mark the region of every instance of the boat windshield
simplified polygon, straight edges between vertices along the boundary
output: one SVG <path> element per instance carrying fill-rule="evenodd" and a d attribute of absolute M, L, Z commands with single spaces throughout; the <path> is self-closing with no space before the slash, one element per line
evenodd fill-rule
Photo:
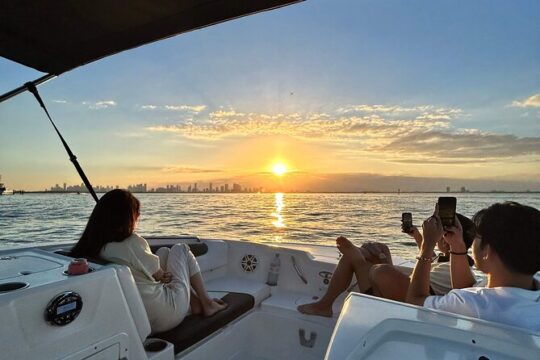
<path fill-rule="evenodd" d="M 469 216 L 492 202 L 514 200 L 540 208 L 540 29 L 538 20 L 540 1 L 407 1 L 309 0 L 293 5 L 229 21 L 116 54 L 69 71 L 38 88 L 54 120 L 80 162 L 98 195 L 117 187 L 133 190 L 142 200 L 141 231 L 148 234 L 194 234 L 205 237 L 248 238 L 256 241 L 331 244 L 338 233 L 346 233 L 359 242 L 371 239 L 390 241 L 405 255 L 410 255 L 410 241 L 398 230 L 402 212 L 412 212 L 414 225 L 430 213 L 438 195 L 449 193 L 458 198 L 458 209 Z M 31 95 L 24 93 L 0 105 L 0 172 L 6 188 L 15 190 L 13 196 L 0 196 L 0 247 L 77 240 L 95 203 L 87 194 L 48 121 Z M 0 89 L 2 93 L 46 74 L 0 57 Z"/>

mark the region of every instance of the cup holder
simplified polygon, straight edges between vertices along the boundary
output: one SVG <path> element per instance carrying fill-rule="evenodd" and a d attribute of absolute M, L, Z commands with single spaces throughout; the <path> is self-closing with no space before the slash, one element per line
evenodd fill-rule
<path fill-rule="evenodd" d="M 153 339 L 151 340 L 146 340 L 144 344 L 144 348 L 146 352 L 158 352 L 162 351 L 167 347 L 168 343 L 165 341 L 157 339 Z"/>
<path fill-rule="evenodd" d="M 63 275 L 68 276 L 79 276 L 77 275 L 73 275 L 68 272 L 68 270 L 64 270 L 62 273 Z M 89 266 L 87 274 L 88 273 L 90 273 L 94 271 L 95 269 L 91 267 L 90 268 Z M 80 274 L 83 275 L 85 274 Z"/>
<path fill-rule="evenodd" d="M 4 292 L 8 292 L 24 288 L 28 287 L 29 285 L 28 283 L 20 282 L 9 282 L 11 283 L 6 283 L 0 284 L 0 293 Z"/>

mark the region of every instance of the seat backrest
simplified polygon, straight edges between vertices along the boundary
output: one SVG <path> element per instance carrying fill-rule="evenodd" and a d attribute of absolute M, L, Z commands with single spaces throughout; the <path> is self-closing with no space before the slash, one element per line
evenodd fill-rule
<path fill-rule="evenodd" d="M 138 331 L 141 341 L 145 340 L 151 332 L 151 328 L 145 308 L 131 272 L 127 266 L 117 265 L 108 265 L 115 268 L 127 303 Z"/>

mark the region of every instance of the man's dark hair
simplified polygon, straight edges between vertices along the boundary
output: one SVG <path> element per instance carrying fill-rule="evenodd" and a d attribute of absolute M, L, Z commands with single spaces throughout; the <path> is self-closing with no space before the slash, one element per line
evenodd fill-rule
<path fill-rule="evenodd" d="M 527 274 L 534 274 L 540 270 L 540 211 L 532 207 L 523 205 L 516 202 L 503 202 L 494 204 L 478 212 L 473 218 L 476 227 L 477 233 L 481 240 L 481 248 L 488 244 L 495 251 L 503 263 L 511 270 L 518 273 Z"/>

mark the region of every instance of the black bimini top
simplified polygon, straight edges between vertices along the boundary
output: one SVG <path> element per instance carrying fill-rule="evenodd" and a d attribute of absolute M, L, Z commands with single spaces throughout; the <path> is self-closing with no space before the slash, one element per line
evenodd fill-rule
<path fill-rule="evenodd" d="M 57 75 L 107 56 L 132 48 L 189 31 L 250 14 L 279 7 L 298 2 L 303 0 L 38 0 L 0 0 L 0 56 L 48 74 Z"/>

